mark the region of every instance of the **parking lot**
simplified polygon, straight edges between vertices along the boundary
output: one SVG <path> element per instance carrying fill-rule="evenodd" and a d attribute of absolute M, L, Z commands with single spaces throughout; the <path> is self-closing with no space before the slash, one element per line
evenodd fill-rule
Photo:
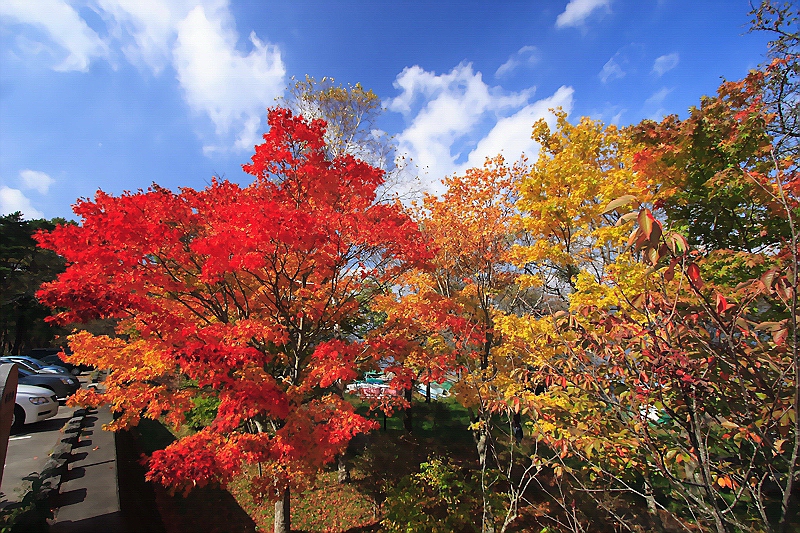
<path fill-rule="evenodd" d="M 50 453 L 59 440 L 60 431 L 73 414 L 77 408 L 73 407 L 60 406 L 58 414 L 51 418 L 33 424 L 25 425 L 21 431 L 10 436 L 0 492 L 2 492 L 1 500 L 5 500 L 10 502 L 19 501 L 21 497 L 20 490 L 23 484 L 23 478 L 31 474 L 40 472 L 48 458 Z"/>

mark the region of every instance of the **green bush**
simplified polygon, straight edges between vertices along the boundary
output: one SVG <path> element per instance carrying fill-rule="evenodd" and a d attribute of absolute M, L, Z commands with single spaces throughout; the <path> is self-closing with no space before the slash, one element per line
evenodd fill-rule
<path fill-rule="evenodd" d="M 218 407 L 220 402 L 218 398 L 209 396 L 210 397 L 198 397 L 194 398 L 194 402 L 195 406 L 189 411 L 185 415 L 187 425 L 192 429 L 197 431 L 211 424 L 216 417 Z"/>
<path fill-rule="evenodd" d="M 438 457 L 430 457 L 428 462 L 420 464 L 420 471 L 404 477 L 397 486 L 388 493 L 384 508 L 385 513 L 382 525 L 388 533 L 410 533 L 414 532 L 435 533 L 444 533 L 477 531 L 475 518 L 479 515 L 482 504 L 480 498 L 480 480 L 474 478 L 470 472 L 455 465 L 451 461 Z"/>

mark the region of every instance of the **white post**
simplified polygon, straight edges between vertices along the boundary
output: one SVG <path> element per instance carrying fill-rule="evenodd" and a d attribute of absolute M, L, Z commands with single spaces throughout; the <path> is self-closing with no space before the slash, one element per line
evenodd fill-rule
<path fill-rule="evenodd" d="M 0 485 L 2 480 L 13 416 L 15 407 L 15 402 L 18 380 L 17 364 L 2 364 L 0 367 Z"/>

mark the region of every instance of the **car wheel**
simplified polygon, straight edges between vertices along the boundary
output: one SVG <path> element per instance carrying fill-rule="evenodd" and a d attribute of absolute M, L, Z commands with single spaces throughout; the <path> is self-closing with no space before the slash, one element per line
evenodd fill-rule
<path fill-rule="evenodd" d="M 12 418 L 11 431 L 16 432 L 21 430 L 25 422 L 25 415 L 24 411 L 21 406 L 15 404 Z"/>

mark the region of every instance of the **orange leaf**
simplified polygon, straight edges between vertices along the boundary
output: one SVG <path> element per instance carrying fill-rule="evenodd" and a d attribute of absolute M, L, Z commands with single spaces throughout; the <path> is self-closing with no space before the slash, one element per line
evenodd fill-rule
<path fill-rule="evenodd" d="M 773 340 L 777 346 L 783 345 L 788 337 L 788 329 L 785 327 L 772 331 Z"/>
<path fill-rule="evenodd" d="M 671 233 L 669 242 L 671 247 L 676 254 L 681 255 L 685 253 L 688 249 L 688 242 L 686 238 L 682 235 L 678 233 Z"/>
<path fill-rule="evenodd" d="M 651 263 L 651 264 L 656 265 L 658 262 L 659 258 L 659 254 L 657 249 L 655 248 L 650 248 L 647 253 L 647 256 Z"/>
<path fill-rule="evenodd" d="M 627 244 L 628 247 L 632 246 L 637 240 L 640 234 L 640 229 L 638 228 L 634 228 L 631 233 L 628 241 Z"/>

